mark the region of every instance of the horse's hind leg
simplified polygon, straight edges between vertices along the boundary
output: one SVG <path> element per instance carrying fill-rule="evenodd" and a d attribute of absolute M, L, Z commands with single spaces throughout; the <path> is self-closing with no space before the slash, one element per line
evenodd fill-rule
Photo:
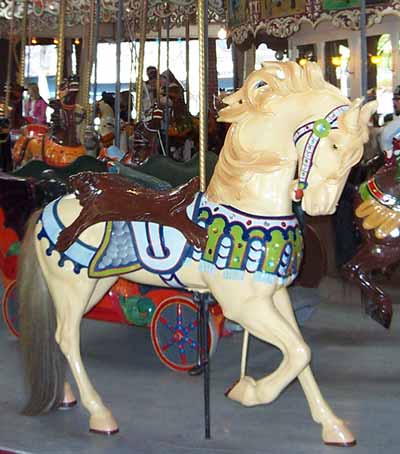
<path fill-rule="evenodd" d="M 281 364 L 275 372 L 257 381 L 249 377 L 242 377 L 236 385 L 228 392 L 227 397 L 238 401 L 247 406 L 269 403 L 276 399 L 285 387 L 306 367 L 310 360 L 310 352 L 300 335 L 291 326 L 276 308 L 271 296 L 262 295 L 249 298 L 243 302 L 239 313 L 225 314 L 230 318 L 238 322 L 252 334 L 261 339 L 278 347 L 282 352 L 284 358 Z"/>
<path fill-rule="evenodd" d="M 322 425 L 322 439 L 327 444 L 342 446 L 351 446 L 355 444 L 355 439 L 352 433 L 346 426 L 344 422 L 335 415 L 323 397 L 312 373 L 311 368 L 308 366 L 297 376 L 303 389 L 310 407 L 311 413 L 314 420 Z M 277 308 L 282 315 L 300 335 L 300 331 L 297 324 L 286 288 L 283 288 L 274 295 L 274 302 Z"/>
<path fill-rule="evenodd" d="M 98 301 L 115 280 L 114 278 L 96 281 L 83 276 L 68 274 L 68 279 L 65 279 L 66 273 L 61 279 L 52 278 L 48 285 L 54 300 L 57 314 L 57 321 L 56 340 L 68 361 L 73 375 L 76 381 L 83 404 L 90 414 L 90 430 L 99 433 L 111 434 L 118 432 L 118 425 L 111 412 L 103 403 L 90 381 L 82 361 L 80 351 L 80 322 L 85 312 Z"/>

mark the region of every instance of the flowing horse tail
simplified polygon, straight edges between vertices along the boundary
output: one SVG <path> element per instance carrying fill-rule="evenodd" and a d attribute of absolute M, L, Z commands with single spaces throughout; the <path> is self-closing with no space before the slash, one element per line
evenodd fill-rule
<path fill-rule="evenodd" d="M 63 398 L 65 375 L 65 359 L 55 339 L 56 326 L 56 312 L 43 272 L 40 266 L 34 242 L 35 238 L 35 227 L 41 211 L 34 212 L 28 221 L 19 259 L 19 266 L 17 278 L 17 297 L 20 304 L 19 314 L 20 318 L 21 343 L 23 364 L 30 393 L 29 400 L 21 412 L 26 415 L 36 415 L 45 413 L 59 406 Z"/>

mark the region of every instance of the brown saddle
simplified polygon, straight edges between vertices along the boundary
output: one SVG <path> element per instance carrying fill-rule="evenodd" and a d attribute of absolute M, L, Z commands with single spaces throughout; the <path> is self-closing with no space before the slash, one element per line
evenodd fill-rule
<path fill-rule="evenodd" d="M 69 182 L 83 208 L 79 215 L 72 224 L 64 229 L 57 238 L 56 249 L 61 252 L 69 248 L 82 232 L 92 225 L 100 222 L 115 221 L 143 221 L 152 222 L 175 228 L 181 231 L 191 245 L 204 250 L 207 240 L 207 230 L 198 226 L 187 217 L 186 209 L 194 199 L 199 187 L 199 181 L 198 177 L 192 179 L 187 183 L 174 189 L 161 191 L 145 188 L 118 175 L 106 173 L 83 172 L 69 177 Z"/>

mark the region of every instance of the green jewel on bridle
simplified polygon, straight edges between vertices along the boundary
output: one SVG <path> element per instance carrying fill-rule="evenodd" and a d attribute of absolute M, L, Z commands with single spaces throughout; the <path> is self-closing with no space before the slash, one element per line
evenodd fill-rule
<path fill-rule="evenodd" d="M 338 129 L 338 121 L 339 115 L 349 109 L 349 105 L 341 105 L 331 111 L 323 118 L 307 123 L 296 130 L 293 137 L 295 146 L 306 134 L 308 137 L 305 146 L 299 173 L 299 179 L 297 187 L 295 191 L 295 197 L 296 201 L 300 201 L 302 199 L 304 191 L 307 187 L 309 174 L 311 170 L 315 153 L 321 139 L 327 137 L 330 133 L 332 129 Z"/>

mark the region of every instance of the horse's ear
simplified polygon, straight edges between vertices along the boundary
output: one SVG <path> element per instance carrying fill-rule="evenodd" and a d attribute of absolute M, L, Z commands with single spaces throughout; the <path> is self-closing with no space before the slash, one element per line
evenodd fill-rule
<path fill-rule="evenodd" d="M 367 103 L 361 108 L 360 113 L 360 122 L 362 126 L 368 126 L 368 124 L 372 115 L 377 111 L 378 103 L 376 100 L 375 101 L 371 101 Z"/>
<path fill-rule="evenodd" d="M 342 123 L 346 130 L 354 134 L 358 133 L 360 128 L 360 107 L 362 103 L 362 98 L 356 98 L 351 104 L 348 110 L 344 113 L 343 113 L 341 117 Z"/>

